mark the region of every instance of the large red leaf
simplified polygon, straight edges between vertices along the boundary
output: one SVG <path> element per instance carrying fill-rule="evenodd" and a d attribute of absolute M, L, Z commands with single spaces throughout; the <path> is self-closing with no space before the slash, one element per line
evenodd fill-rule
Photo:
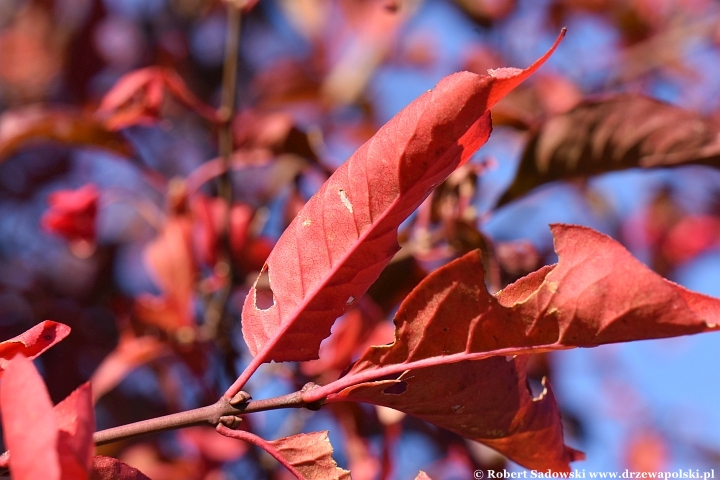
<path fill-rule="evenodd" d="M 380 404 L 407 412 L 494 447 L 522 465 L 532 468 L 566 469 L 576 454 L 563 446 L 558 413 L 550 391 L 540 399 L 532 399 L 525 385 L 525 359 L 486 358 L 652 338 L 660 338 L 714 330 L 720 314 L 720 300 L 692 292 L 664 279 L 637 261 L 618 242 L 586 227 L 555 225 L 553 229 L 559 262 L 528 275 L 494 296 L 486 291 L 480 252 L 472 252 L 438 270 L 426 278 L 402 304 L 396 316 L 396 342 L 388 346 L 370 347 L 342 379 L 307 393 L 303 398 L 309 402 L 327 397 L 328 401 L 352 400 Z M 482 391 L 505 394 L 509 398 L 498 405 L 493 398 L 483 398 Z"/>
<path fill-rule="evenodd" d="M 70 332 L 70 327 L 66 325 L 52 321 L 46 320 L 28 330 L 20 335 L 0 343 L 0 376 L 7 367 L 8 363 L 15 355 L 20 354 L 31 359 L 35 358 L 67 336 Z"/>
<path fill-rule="evenodd" d="M 86 383 L 53 408 L 49 395 L 41 377 L 29 358 L 18 354 L 9 364 L 0 389 L 0 406 L 6 446 L 9 450 L 9 467 L 14 479 L 21 480 L 33 480 L 39 478 L 50 480 L 83 480 L 88 478 L 94 450 L 93 434 L 95 427 L 90 383 Z"/>
<path fill-rule="evenodd" d="M 487 139 L 491 130 L 489 108 L 530 75 L 547 59 L 559 42 L 560 36 L 552 49 L 528 69 L 498 69 L 486 77 L 463 71 L 446 77 L 432 90 L 419 97 L 384 126 L 329 178 L 319 191 L 305 206 L 280 238 L 265 266 L 275 303 L 264 311 L 256 306 L 256 287 L 251 289 L 243 307 L 243 335 L 256 360 L 229 392 L 244 382 L 255 367 L 265 361 L 299 361 L 315 359 L 322 340 L 329 335 L 332 323 L 367 289 L 398 250 L 397 229 L 400 223 L 417 208 L 433 188 L 470 157 Z"/>
<path fill-rule="evenodd" d="M 11 451 L 9 462 L 10 470 L 15 480 L 33 480 L 38 479 L 61 480 L 61 471 L 57 449 L 58 431 L 56 421 L 52 413 L 52 403 L 41 377 L 29 359 L 18 354 L 8 365 L 0 387 L 0 413 L 2 417 L 3 433 L 6 447 Z"/>

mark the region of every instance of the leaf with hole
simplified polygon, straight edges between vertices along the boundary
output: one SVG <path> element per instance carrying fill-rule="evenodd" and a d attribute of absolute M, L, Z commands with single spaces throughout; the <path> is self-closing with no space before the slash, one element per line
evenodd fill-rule
<path fill-rule="evenodd" d="M 255 360 L 252 367 L 267 361 L 303 361 L 317 358 L 320 342 L 328 336 L 334 320 L 345 312 L 353 300 L 363 295 L 398 250 L 397 227 L 414 211 L 433 189 L 454 170 L 468 161 L 472 155 L 488 139 L 491 129 L 489 109 L 507 93 L 538 69 L 559 44 L 562 34 L 551 50 L 527 69 L 498 69 L 485 76 L 464 72 L 447 76 L 434 89 L 422 95 L 393 118 L 336 171 L 304 207 L 279 239 L 264 268 L 274 302 L 267 308 L 258 308 L 256 301 L 258 288 L 252 287 L 243 306 L 243 335 Z M 229 391 L 244 383 L 252 372 L 250 367 Z"/>

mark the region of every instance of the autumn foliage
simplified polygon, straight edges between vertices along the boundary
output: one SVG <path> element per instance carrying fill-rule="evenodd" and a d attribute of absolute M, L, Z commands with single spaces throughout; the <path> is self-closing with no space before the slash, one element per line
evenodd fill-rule
<path fill-rule="evenodd" d="M 554 473 L 570 472 L 586 459 L 568 413 L 552 388 L 554 364 L 566 350 L 703 333 L 720 329 L 720 300 L 667 280 L 673 269 L 720 245 L 718 212 L 684 209 L 668 189 L 656 191 L 643 208 L 604 233 L 572 222 L 551 222 L 546 243 L 492 235 L 489 226 L 502 205 L 528 209 L 512 227 L 520 231 L 537 217 L 532 206 L 561 181 L 597 213 L 613 210 L 588 184 L 590 177 L 632 169 L 717 167 L 720 152 L 717 119 L 640 93 L 585 95 L 574 82 L 542 66 L 574 41 L 564 29 L 527 69 L 500 67 L 501 54 L 477 42 L 454 68 L 378 127 L 382 104 L 371 99 L 373 73 L 387 63 L 426 72 L 439 60 L 422 36 L 403 38 L 426 7 L 415 1 L 268 2 L 226 1 L 168 6 L 185 22 L 194 17 L 226 21 L 222 60 L 200 55 L 193 73 L 187 51 L 210 42 L 212 27 L 186 43 L 179 30 L 160 31 L 155 61 L 131 59 L 138 29 L 100 1 L 89 1 L 83 22 L 70 36 L 52 22 L 53 10 L 43 2 L 27 2 L 0 31 L 0 49 L 20 62 L 22 49 L 38 54 L 25 71 L 0 63 L 0 169 L 21 183 L 0 182 L 0 202 L 44 196 L 32 226 L 49 246 L 11 260 L 0 240 L 0 310 L 5 341 L 0 342 L 0 409 L 4 447 L 0 468 L 17 480 L 59 480 L 279 478 L 321 479 L 468 478 L 476 471 L 522 468 Z M 629 55 L 652 38 L 661 43 L 668 20 L 644 2 L 623 11 L 619 2 L 554 2 L 546 13 L 551 24 L 600 12 L 616 23 Z M 311 50 L 308 59 L 260 59 L 255 49 L 281 10 Z M 624 461 L 637 470 L 666 468 L 669 449 L 662 434 L 649 427 L 634 432 Z M 519 165 L 505 190 L 482 196 L 501 160 L 482 152 L 494 129 L 512 133 Z M 454 12 L 486 30 L 523 11 L 518 2 L 457 2 Z M 439 454 L 402 472 L 400 451 L 412 434 L 423 437 Z M 61 70 L 75 106 L 53 104 L 49 91 Z M 39 158 L 49 165 L 23 177 L 17 164 Z M 331 153 L 341 141 L 358 148 L 345 159 Z M 52 63 L 56 51 L 68 51 L 67 66 Z M 98 45 L 87 51 L 91 30 Z M 49 260 L 29 270 L 35 257 Z M 111 42 L 126 41 L 127 52 Z"/>

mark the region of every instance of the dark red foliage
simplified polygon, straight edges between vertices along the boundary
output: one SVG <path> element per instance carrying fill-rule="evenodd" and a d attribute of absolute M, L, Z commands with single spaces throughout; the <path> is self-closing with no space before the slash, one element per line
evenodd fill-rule
<path fill-rule="evenodd" d="M 52 193 L 48 198 L 49 209 L 43 216 L 41 221 L 43 228 L 47 231 L 61 236 L 70 241 L 83 241 L 93 244 L 96 239 L 96 221 L 98 210 L 99 191 L 95 185 L 88 184 L 76 190 L 63 190 Z"/>

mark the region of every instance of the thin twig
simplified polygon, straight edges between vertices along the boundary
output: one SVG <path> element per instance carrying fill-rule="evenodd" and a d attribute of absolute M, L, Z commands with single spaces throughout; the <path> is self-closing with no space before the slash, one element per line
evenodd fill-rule
<path fill-rule="evenodd" d="M 202 337 L 206 339 L 216 339 L 219 328 L 225 314 L 227 304 L 234 280 L 230 239 L 231 210 L 233 198 L 230 164 L 233 148 L 232 123 L 236 108 L 238 65 L 238 61 L 241 26 L 241 12 L 237 2 L 227 1 L 227 24 L 221 105 L 218 111 L 218 116 L 220 123 L 218 135 L 219 139 L 219 152 L 223 167 L 223 171 L 218 180 L 218 196 L 225 201 L 226 209 L 224 223 L 220 233 L 220 245 L 221 251 L 215 269 L 216 273 L 224 275 L 227 279 L 225 284 L 208 305 L 205 313 L 202 331 Z"/>

